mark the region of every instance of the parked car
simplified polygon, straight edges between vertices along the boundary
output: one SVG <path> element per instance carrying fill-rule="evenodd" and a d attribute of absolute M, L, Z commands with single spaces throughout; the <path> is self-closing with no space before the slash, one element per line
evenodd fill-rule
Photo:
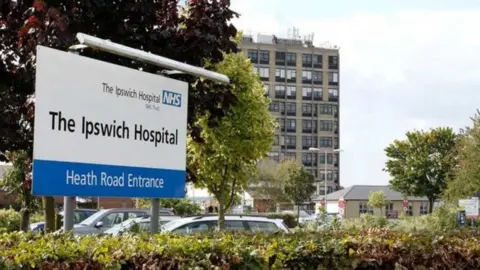
<path fill-rule="evenodd" d="M 151 209 L 121 208 L 117 208 L 115 209 L 107 209 L 101 210 L 92 215 L 78 224 L 75 224 L 72 233 L 76 235 L 97 234 L 102 233 L 111 228 L 129 219 L 143 217 L 147 217 L 151 215 Z M 159 215 L 164 216 L 169 216 L 173 215 L 172 209 L 162 208 L 159 211 Z M 63 232 L 62 228 L 59 232 Z"/>
<path fill-rule="evenodd" d="M 130 232 L 132 230 L 136 227 L 139 231 L 143 231 L 147 232 L 150 231 L 150 223 L 151 217 L 141 217 L 139 218 L 129 219 L 109 229 L 104 232 L 106 234 L 113 235 L 117 235 Z M 181 216 L 159 216 L 159 227 L 171 221 L 181 219 Z"/>
<path fill-rule="evenodd" d="M 265 217 L 242 215 L 227 215 L 225 218 L 225 230 L 261 232 L 269 233 L 281 231 L 289 232 L 288 227 L 284 224 L 282 219 L 277 219 Z M 218 223 L 218 216 L 196 216 L 192 217 L 184 218 L 172 221 L 162 226 L 161 231 L 166 232 L 184 234 L 199 233 L 203 233 L 216 230 Z"/>
<path fill-rule="evenodd" d="M 307 211 L 301 210 L 300 209 L 299 223 L 300 225 L 304 225 L 310 222 L 316 221 L 316 219 L 317 219 L 315 215 L 311 215 L 306 212 Z M 298 214 L 297 211 L 290 211 L 289 210 L 281 212 L 285 214 L 290 214 L 296 217 L 297 217 Z"/>
<path fill-rule="evenodd" d="M 81 222 L 98 211 L 97 209 L 75 209 L 74 212 L 74 224 L 80 223 Z M 45 226 L 45 222 L 35 222 L 37 223 L 32 223 L 30 226 L 31 231 L 34 232 L 43 232 Z M 60 212 L 60 215 L 64 216 L 64 211 Z"/>

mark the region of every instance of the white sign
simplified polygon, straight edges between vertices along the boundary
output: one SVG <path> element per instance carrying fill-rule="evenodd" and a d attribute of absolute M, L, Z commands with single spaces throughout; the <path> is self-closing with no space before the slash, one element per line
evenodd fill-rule
<path fill-rule="evenodd" d="M 475 199 L 468 199 L 464 200 L 459 200 L 459 207 L 464 209 L 465 211 L 466 216 L 470 216 L 474 217 L 479 216 L 479 209 L 480 201 Z"/>
<path fill-rule="evenodd" d="M 37 195 L 74 196 L 156 197 L 184 197 L 186 168 L 186 139 L 188 83 L 163 77 L 40 46 L 37 46 L 36 98 L 34 140 L 33 194 Z"/>

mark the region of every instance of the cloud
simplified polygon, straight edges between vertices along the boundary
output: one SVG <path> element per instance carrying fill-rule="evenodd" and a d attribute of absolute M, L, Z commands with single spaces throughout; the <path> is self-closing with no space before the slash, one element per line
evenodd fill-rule
<path fill-rule="evenodd" d="M 243 0 L 234 3 L 234 7 L 244 15 L 235 22 L 238 28 L 277 33 L 286 31 L 277 17 L 284 18 L 284 21 L 293 22 L 304 34 L 314 32 L 316 44 L 327 41 L 340 47 L 341 69 L 340 93 L 341 97 L 341 147 L 345 150 L 341 159 L 341 181 L 344 186 L 355 184 L 388 184 L 388 175 L 382 171 L 386 159 L 383 150 L 392 140 L 403 138 L 406 131 L 413 129 L 425 129 L 438 126 L 451 126 L 457 129 L 470 124 L 470 118 L 479 106 L 480 96 L 480 37 L 476 28 L 480 23 L 480 10 L 425 11 L 405 10 L 386 14 L 374 13 L 351 13 L 342 17 L 324 19 L 320 18 L 290 17 L 287 11 L 258 8 L 256 2 L 263 2 L 262 6 L 268 6 L 272 1 L 253 1 Z"/>

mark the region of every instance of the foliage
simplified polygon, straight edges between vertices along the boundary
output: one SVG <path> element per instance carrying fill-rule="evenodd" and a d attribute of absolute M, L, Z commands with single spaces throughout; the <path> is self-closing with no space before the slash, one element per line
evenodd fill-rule
<path fill-rule="evenodd" d="M 258 171 L 257 175 L 252 179 L 252 183 L 255 186 L 250 188 L 252 192 L 251 193 L 253 197 L 263 200 L 267 203 L 268 207 L 267 212 L 276 211 L 276 203 L 287 200 L 283 189 L 284 183 L 284 178 L 280 177 L 278 170 L 279 168 L 278 163 L 270 159 L 264 159 L 257 164 Z"/>
<path fill-rule="evenodd" d="M 155 268 L 164 269 L 360 269 L 480 269 L 480 246 L 476 243 L 480 242 L 480 233 L 475 231 L 455 231 L 439 235 L 427 233 L 419 234 L 370 229 L 353 233 L 342 231 L 326 231 L 314 233 L 301 232 L 289 235 L 281 234 L 277 235 L 227 234 L 188 236 L 150 235 L 145 234 L 133 235 L 125 235 L 120 237 L 98 236 L 75 237 L 64 235 L 5 234 L 0 237 L 0 268 L 5 269 L 24 269 L 28 268 L 47 269 L 151 269 Z"/>
<path fill-rule="evenodd" d="M 311 197 L 315 191 L 315 185 L 314 187 L 315 180 L 313 176 L 302 166 L 298 165 L 295 160 L 285 160 L 280 164 L 279 173 L 282 178 L 285 196 L 295 205 L 297 206 L 298 216 L 299 217 L 300 208 L 298 207 L 303 203 L 311 201 Z"/>
<path fill-rule="evenodd" d="M 388 202 L 384 193 L 382 190 L 378 190 L 380 191 L 370 192 L 368 202 L 368 206 L 373 208 L 380 209 L 381 214 L 382 213 L 382 209 L 386 206 Z"/>
<path fill-rule="evenodd" d="M 12 209 L 0 209 L 0 233 L 18 231 L 20 228 L 20 220 L 21 218 L 20 213 Z"/>
<path fill-rule="evenodd" d="M 13 196 L 18 201 L 22 201 L 22 206 L 20 211 L 21 215 L 21 223 L 20 228 L 24 231 L 29 231 L 30 215 L 39 208 L 38 200 L 32 195 L 31 190 L 32 183 L 31 168 L 32 163 L 26 151 L 18 151 L 16 152 L 8 152 L 7 156 L 12 163 L 12 166 L 7 169 L 3 178 L 0 182 L 0 188 L 5 191 L 7 196 Z"/>
<path fill-rule="evenodd" d="M 447 185 L 447 181 L 453 177 L 454 169 L 456 165 L 456 135 L 451 128 L 438 128 L 427 131 L 415 131 L 407 132 L 406 136 L 406 140 L 396 140 L 385 149 L 388 159 L 384 170 L 388 172 L 392 178 L 390 182 L 393 189 L 407 196 L 426 196 L 429 200 L 429 212 L 431 213 L 433 208 L 433 204 L 441 195 Z"/>
<path fill-rule="evenodd" d="M 294 215 L 287 213 L 269 213 L 268 216 L 272 218 L 275 218 L 282 219 L 285 225 L 289 228 L 293 228 L 297 227 L 298 224 L 297 219 Z"/>
<path fill-rule="evenodd" d="M 170 208 L 173 210 L 174 214 L 180 216 L 200 214 L 201 213 L 201 209 L 199 205 L 187 199 L 160 199 L 160 207 L 166 208 Z M 142 199 L 138 198 L 136 201 L 136 208 L 151 208 L 151 199 Z"/>
<path fill-rule="evenodd" d="M 480 111 L 477 112 L 472 119 L 472 126 L 465 129 L 463 133 L 459 135 L 459 139 L 457 143 L 457 150 L 459 153 L 459 163 L 453 180 L 448 182 L 448 186 L 444 193 L 444 198 L 451 202 L 458 203 L 458 200 L 469 198 L 480 192 L 480 115 Z"/>
<path fill-rule="evenodd" d="M 255 174 L 257 162 L 264 157 L 271 148 L 275 127 L 274 119 L 268 111 L 269 100 L 264 95 L 264 88 L 257 74 L 253 72 L 253 67 L 242 53 L 225 55 L 224 60 L 215 66 L 215 70 L 228 76 L 232 84 L 232 91 L 238 101 L 220 121 L 217 126 L 213 128 L 209 126 L 210 114 L 199 115 L 196 124 L 202 127 L 201 135 L 204 143 L 199 143 L 188 136 L 188 166 L 200 181 L 197 182 L 197 187 L 207 188 L 219 203 L 219 228 L 223 230 L 224 213 L 233 205 L 237 195 L 247 188 L 250 176 Z"/>

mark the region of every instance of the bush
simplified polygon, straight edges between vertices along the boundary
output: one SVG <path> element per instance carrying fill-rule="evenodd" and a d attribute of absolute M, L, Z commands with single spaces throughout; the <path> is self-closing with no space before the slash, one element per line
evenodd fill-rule
<path fill-rule="evenodd" d="M 288 213 L 272 213 L 267 215 L 272 218 L 283 219 L 284 224 L 289 228 L 294 228 L 298 225 L 296 216 L 293 215 Z"/>
<path fill-rule="evenodd" d="M 20 214 L 13 209 L 0 209 L 0 233 L 5 232 L 9 232 L 18 231 L 20 228 Z"/>
<path fill-rule="evenodd" d="M 67 235 L 44 235 L 17 233 L 0 235 L 0 269 L 162 269 L 453 269 L 480 269 L 480 233 L 473 231 L 454 231 L 442 234 L 422 233 L 409 234 L 382 229 L 368 229 L 353 233 L 345 231 L 328 231 L 313 233 L 305 233 L 269 235 L 229 233 L 195 236 L 151 235 L 125 235 L 120 237 L 97 236 L 74 237 Z"/>

